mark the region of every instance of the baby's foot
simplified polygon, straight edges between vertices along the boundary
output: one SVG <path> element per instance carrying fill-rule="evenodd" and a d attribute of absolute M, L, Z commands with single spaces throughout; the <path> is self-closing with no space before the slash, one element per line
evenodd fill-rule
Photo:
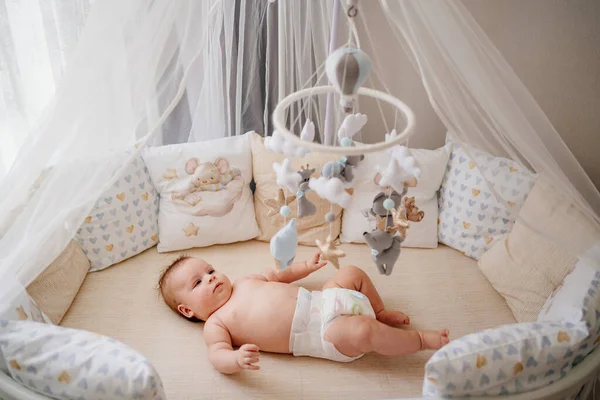
<path fill-rule="evenodd" d="M 377 316 L 377 320 L 389 326 L 395 327 L 402 325 L 410 325 L 410 318 L 405 314 L 401 312 L 397 311 L 381 310 Z"/>
<path fill-rule="evenodd" d="M 428 349 L 435 350 L 439 349 L 450 342 L 448 329 L 444 329 L 439 331 L 419 331 L 420 337 L 421 335 L 422 346 L 421 346 L 423 350 Z"/>

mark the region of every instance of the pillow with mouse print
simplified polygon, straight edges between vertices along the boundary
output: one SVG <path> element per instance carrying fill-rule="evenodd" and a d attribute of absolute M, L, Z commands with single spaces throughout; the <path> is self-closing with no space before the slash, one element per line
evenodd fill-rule
<path fill-rule="evenodd" d="M 156 250 L 163 252 L 249 240 L 257 236 L 259 232 L 255 217 L 253 199 L 249 184 L 252 179 L 252 156 L 250 142 L 250 133 L 238 136 L 201 142 L 179 144 L 146 149 L 143 155 L 154 184 L 160 196 L 158 224 L 159 228 L 159 240 Z"/>

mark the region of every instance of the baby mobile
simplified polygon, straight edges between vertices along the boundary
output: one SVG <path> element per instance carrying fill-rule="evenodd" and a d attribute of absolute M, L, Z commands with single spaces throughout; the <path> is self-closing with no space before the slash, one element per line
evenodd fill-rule
<path fill-rule="evenodd" d="M 296 200 L 297 220 L 316 214 L 317 208 L 306 196 L 312 190 L 322 199 L 329 201 L 331 210 L 324 217 L 329 226 L 329 234 L 324 243 L 317 239 L 314 243 L 320 248 L 321 260 L 329 261 L 339 270 L 339 259 L 346 256 L 331 233 L 336 217 L 333 208 L 333 203 L 347 209 L 351 201 L 352 187 L 355 182 L 355 170 L 365 156 L 354 149 L 338 160 L 325 163 L 321 169 L 319 177 L 312 177 L 316 170 L 307 165 L 296 171 L 292 168 L 289 158 L 306 156 L 311 150 L 294 143 L 276 129 L 272 136 L 265 139 L 265 148 L 288 156 L 280 163 L 275 162 L 273 166 L 276 176 L 276 183 L 279 188 L 275 199 L 264 200 L 269 210 L 268 216 L 275 217 L 278 212 L 284 218 L 283 227 L 271 238 L 270 247 L 277 269 L 284 270 L 294 261 L 298 244 L 296 218 L 287 219 L 292 213 L 290 206 Z M 370 249 L 373 260 L 380 274 L 390 275 L 400 255 L 401 243 L 405 240 L 409 223 L 406 207 L 415 208 L 405 196 L 409 187 L 416 185 L 420 172 L 415 159 L 404 146 L 391 145 L 386 146 L 390 159 L 386 168 L 379 168 L 373 179 L 383 190 L 375 197 L 371 208 L 363 211 L 363 215 L 376 226 L 369 232 L 365 232 L 363 236 Z M 347 115 L 337 131 L 337 138 L 342 147 L 349 150 L 358 146 L 352 138 L 367 122 L 367 115 L 354 112 L 357 93 L 369 75 L 371 64 L 370 57 L 350 41 L 330 54 L 326 61 L 326 73 L 340 97 L 341 110 Z M 312 143 L 315 136 L 314 122 L 307 118 L 300 135 L 301 143 Z M 414 123 L 412 113 L 402 102 L 393 98 L 394 104 L 406 107 L 402 111 L 411 117 L 405 130 L 405 137 Z M 400 141 L 394 129 L 390 134 L 386 134 L 386 142 Z M 356 17 L 356 10 L 352 5 L 348 11 L 348 18 Z M 330 87 L 315 87 L 322 93 L 330 91 Z M 277 122 L 276 109 L 273 120 L 277 127 Z M 291 193 L 286 197 L 286 190 Z"/>

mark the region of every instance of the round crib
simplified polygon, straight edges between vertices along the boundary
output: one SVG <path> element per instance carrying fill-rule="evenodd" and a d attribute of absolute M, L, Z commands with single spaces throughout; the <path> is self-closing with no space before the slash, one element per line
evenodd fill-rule
<path fill-rule="evenodd" d="M 594 387 L 600 373 L 600 350 L 598 348 L 570 371 L 567 376 L 549 386 L 532 391 L 514 395 L 485 397 L 467 397 L 471 400 L 549 400 L 570 399 L 574 398 L 580 391 L 584 395 L 579 398 L 584 400 L 589 399 L 593 399 Z M 30 390 L 15 381 L 3 373 L 0 373 L 0 398 L 4 400 L 47 400 L 47 397 Z"/>

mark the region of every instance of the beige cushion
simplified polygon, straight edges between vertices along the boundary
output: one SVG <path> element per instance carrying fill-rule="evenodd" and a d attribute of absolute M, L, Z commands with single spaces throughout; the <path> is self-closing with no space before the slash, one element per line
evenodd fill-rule
<path fill-rule="evenodd" d="M 253 176 L 256 186 L 254 197 L 254 204 L 256 217 L 261 234 L 256 238 L 261 241 L 269 241 L 283 226 L 283 218 L 278 214 L 271 217 L 267 216 L 270 209 L 264 204 L 264 200 L 275 198 L 279 189 L 276 183 L 276 176 L 272 166 L 274 162 L 280 163 L 285 159 L 284 155 L 269 151 L 265 148 L 262 137 L 255 133 L 252 140 Z M 314 215 L 298 219 L 296 223 L 300 244 L 315 246 L 315 239 L 325 240 L 330 230 L 329 224 L 325 222 L 325 216 L 330 210 L 330 203 L 320 198 L 312 189 L 307 194 L 307 198 L 316 205 L 317 211 Z M 302 159 L 296 158 L 291 159 L 292 168 L 300 170 L 300 166 L 308 164 L 317 171 L 311 177 L 319 177 L 322 166 L 328 161 L 340 159 L 336 156 L 311 153 Z M 332 225 L 332 235 L 335 239 L 339 235 L 341 227 L 341 207 L 334 204 L 333 208 L 336 218 Z M 295 218 L 297 214 L 297 203 L 295 200 L 290 206 L 292 213 L 290 218 Z M 286 191 L 286 196 L 291 194 Z"/>
<path fill-rule="evenodd" d="M 520 211 L 512 231 L 492 246 L 479 260 L 479 267 L 498 292 L 505 298 L 517 321 L 522 322 L 535 321 L 544 303 L 577 260 L 577 255 L 592 243 L 600 238 L 600 234 L 575 206 L 564 201 L 558 201 L 558 191 L 541 175 Z M 556 239 L 556 243 L 543 236 L 539 232 Z M 523 221 L 527 221 L 532 230 Z"/>
<path fill-rule="evenodd" d="M 40 308 L 50 319 L 55 324 L 59 324 L 75 298 L 90 267 L 90 263 L 80 246 L 72 240 L 59 256 L 27 287 L 27 291 Z"/>

